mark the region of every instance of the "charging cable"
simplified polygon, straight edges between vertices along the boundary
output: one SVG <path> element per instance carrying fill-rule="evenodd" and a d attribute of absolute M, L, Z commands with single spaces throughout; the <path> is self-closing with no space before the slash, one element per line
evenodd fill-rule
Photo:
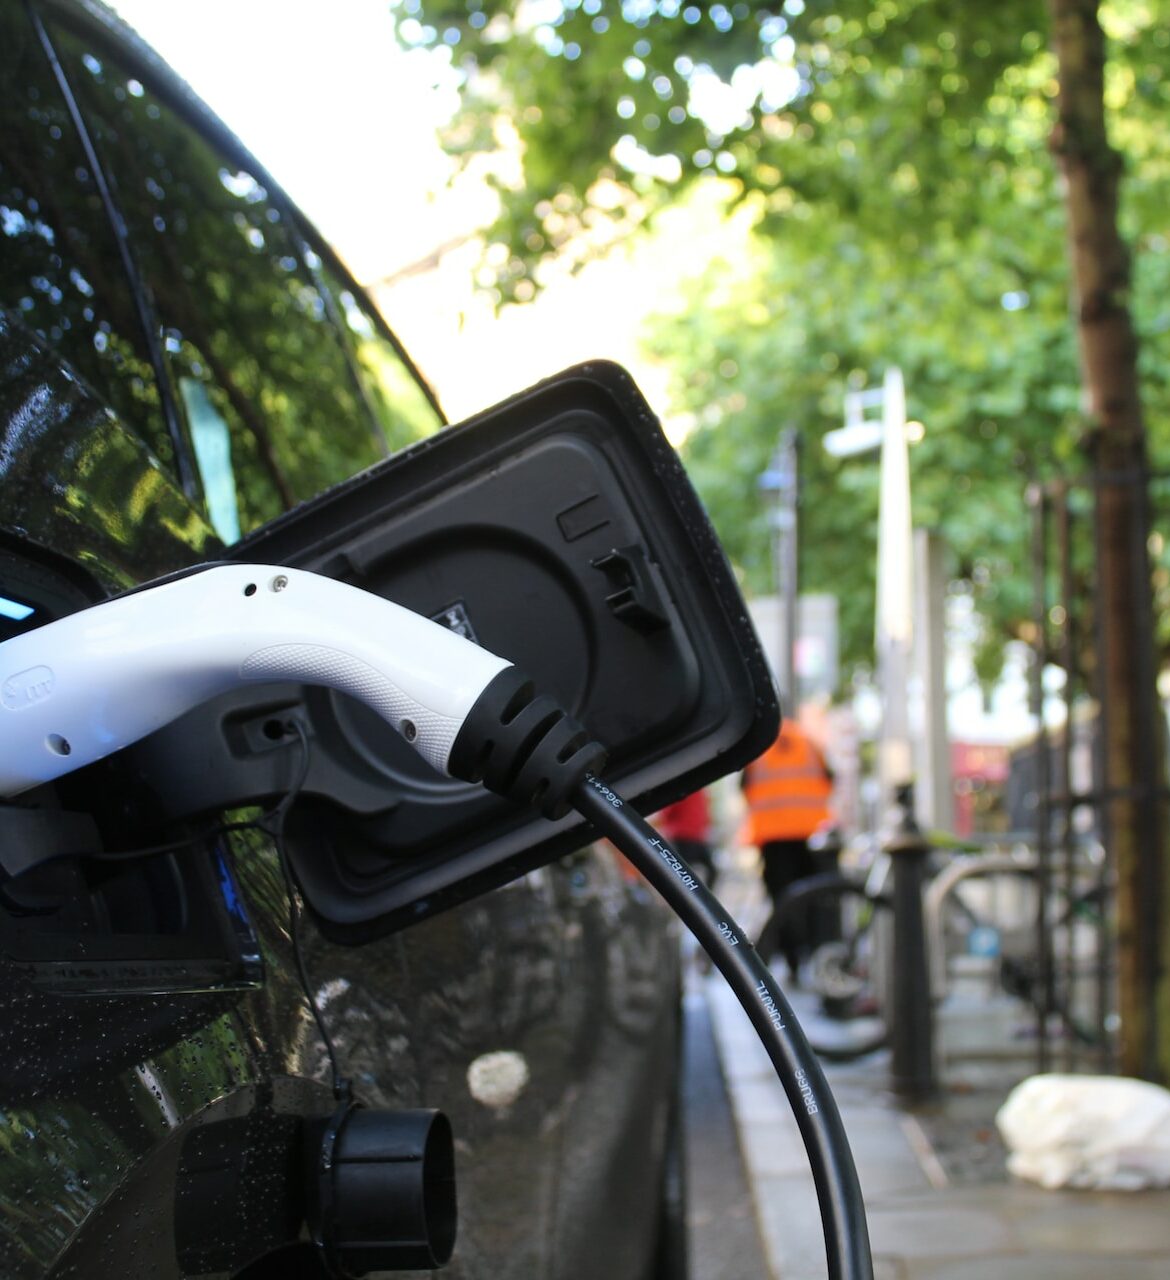
<path fill-rule="evenodd" d="M 864 1205 L 856 1169 L 839 1112 L 820 1065 L 775 978 L 723 906 L 667 841 L 608 785 L 590 773 L 572 796 L 573 807 L 624 853 L 685 924 L 725 978 L 750 1019 L 773 1064 L 791 1106 L 808 1153 L 821 1211 L 830 1280 L 871 1280 L 873 1273 Z"/>
<path fill-rule="evenodd" d="M 289 938 L 295 967 L 306 1003 L 326 1052 L 330 1067 L 332 1089 L 342 1115 L 353 1105 L 352 1082 L 342 1073 L 336 1047 L 308 973 L 301 933 L 301 913 L 285 836 L 287 819 L 303 788 L 311 762 L 311 751 L 307 731 L 299 719 L 293 718 L 283 727 L 299 739 L 300 759 L 296 777 L 291 787 L 266 818 L 253 824 L 258 829 L 267 831 L 273 839 L 287 896 Z"/>
<path fill-rule="evenodd" d="M 536 695 L 530 682 L 509 662 L 420 616 L 360 589 L 301 570 L 245 564 L 206 566 L 89 608 L 0 643 L 0 797 L 15 796 L 113 753 L 219 694 L 252 682 L 296 681 L 336 688 L 366 703 L 436 768 L 557 819 L 573 808 L 624 852 L 685 923 L 728 981 L 765 1046 L 791 1104 L 809 1155 L 825 1232 L 830 1280 L 871 1280 L 872 1269 L 863 1202 L 849 1143 L 823 1072 L 774 977 L 726 911 L 667 842 L 600 778 L 607 752 L 551 699 Z M 302 745 L 301 776 L 274 816 L 283 864 L 284 820 L 304 782 L 309 757 L 303 729 L 297 729 Z M 310 990 L 299 952 L 294 901 L 290 925 L 302 980 Z M 345 1103 L 347 1091 L 331 1049 L 335 1089 Z M 321 1013 L 310 996 L 310 1005 L 330 1049 Z"/>

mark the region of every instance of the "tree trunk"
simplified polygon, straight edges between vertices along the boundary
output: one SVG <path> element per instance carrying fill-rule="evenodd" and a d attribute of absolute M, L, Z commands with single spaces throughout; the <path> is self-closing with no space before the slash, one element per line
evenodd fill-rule
<path fill-rule="evenodd" d="M 1118 226 L 1119 157 L 1107 140 L 1104 102 L 1105 43 L 1098 16 L 1098 0 L 1049 0 L 1059 81 L 1058 117 L 1050 143 L 1064 177 L 1073 290 L 1096 495 L 1097 599 L 1105 803 L 1102 814 L 1106 844 L 1117 878 L 1117 949 L 1121 1027 L 1120 1068 L 1125 1074 L 1162 1082 L 1170 1078 L 1170 1012 L 1164 958 L 1170 933 L 1170 905 L 1165 900 L 1162 796 L 1163 748 L 1154 659 L 1148 537 L 1146 445 L 1137 367 L 1137 342 L 1129 309 L 1130 263 Z"/>

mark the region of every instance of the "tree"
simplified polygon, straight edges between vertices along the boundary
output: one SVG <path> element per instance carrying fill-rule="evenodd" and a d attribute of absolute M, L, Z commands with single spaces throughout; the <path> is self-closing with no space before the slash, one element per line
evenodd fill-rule
<path fill-rule="evenodd" d="M 1036 465 L 1075 407 L 1075 365 L 1062 288 L 1034 292 L 1027 316 L 999 305 L 1000 281 L 976 263 L 904 287 L 898 271 L 863 265 L 843 254 L 820 263 L 811 275 L 805 261 L 764 244 L 754 267 L 737 279 L 720 259 L 686 291 L 683 306 L 654 326 L 654 350 L 672 360 L 677 400 L 699 424 L 685 445 L 687 466 L 749 591 L 766 592 L 770 584 L 767 536 L 755 486 L 783 425 L 796 425 L 804 432 L 802 533 L 805 589 L 835 592 L 841 603 L 842 658 L 845 669 L 872 659 L 874 547 L 878 472 L 872 461 L 831 459 L 818 444 L 823 433 L 840 425 L 843 395 L 885 364 L 898 364 L 907 375 L 914 413 L 928 425 L 912 454 L 918 523 L 940 529 L 954 554 L 957 588 L 972 593 L 986 620 L 986 670 L 992 676 L 1004 642 L 1030 615 L 1029 577 L 1018 572 L 1027 519 L 1021 495 L 1029 466 Z M 1068 378 L 1065 390 L 1050 384 L 1058 369 Z M 1044 323 L 1036 323 L 1036 312 L 1050 312 Z M 987 305 L 970 305 L 984 292 Z"/>
<path fill-rule="evenodd" d="M 504 189 L 497 235 L 511 250 L 496 285 L 504 302 L 532 295 L 547 257 L 591 242 L 605 222 L 647 224 L 684 186 L 721 176 L 752 209 L 769 248 L 760 277 L 659 331 L 659 343 L 691 344 L 680 396 L 703 413 L 688 456 L 718 521 L 720 507 L 743 505 L 777 429 L 800 413 L 803 427 L 837 424 L 843 386 L 897 361 L 906 370 L 912 410 L 930 426 L 915 469 L 916 518 L 944 524 L 989 621 L 1009 631 L 1027 620 L 1021 584 L 1017 460 L 1036 474 L 1089 467 L 1095 482 L 1111 837 L 1121 883 L 1123 1070 L 1155 1078 L 1170 1076 L 1170 995 L 1164 954 L 1170 927 L 1159 798 L 1162 781 L 1145 542 L 1147 453 L 1165 457 L 1169 364 L 1152 345 L 1139 360 L 1139 336 L 1165 325 L 1159 291 L 1170 263 L 1160 207 L 1169 157 L 1165 0 L 1023 0 L 1009 11 L 952 0 L 789 0 L 769 6 L 661 0 L 572 0 L 546 5 L 408 0 L 404 39 L 455 48 L 472 78 L 455 143 L 475 147 L 507 125 L 522 150 L 523 180 Z M 834 577 L 866 480 L 824 464 L 808 493 L 805 523 L 827 517 L 827 536 L 805 539 L 809 585 Z M 724 519 L 721 530 L 748 574 L 757 573 L 763 541 Z M 1144 251 L 1131 279 L 1126 240 Z M 969 500 L 955 503 L 956 480 L 967 480 Z M 1068 297 L 1075 297 L 1076 329 L 1067 324 Z M 1142 396 L 1154 433 L 1148 450 Z M 1122 153 L 1132 167 L 1120 186 Z"/>
<path fill-rule="evenodd" d="M 1170 905 L 1166 876 L 1163 717 L 1157 713 L 1148 545 L 1146 436 L 1138 372 L 1138 344 L 1130 309 L 1130 255 L 1119 228 L 1118 199 L 1122 160 L 1108 139 L 1105 109 L 1105 43 L 1096 0 L 1051 0 L 1060 89 L 1052 146 L 1064 177 L 1077 328 L 1095 477 L 1098 589 L 1102 646 L 1102 692 L 1107 834 L 1118 882 L 1118 950 L 1124 1070 L 1154 1079 L 1170 1077 L 1170 979 L 1166 959 Z"/>
<path fill-rule="evenodd" d="M 812 366 L 820 368 L 819 414 L 798 424 L 812 437 L 806 459 L 820 455 L 814 438 L 839 423 L 841 390 L 897 361 L 907 367 L 912 412 L 929 424 L 915 470 L 926 478 L 938 457 L 962 458 L 964 475 L 1007 486 L 994 503 L 964 512 L 915 477 L 917 518 L 957 534 L 957 576 L 976 594 L 988 623 L 985 663 L 990 676 L 1003 639 L 1031 620 L 1007 534 L 1024 538 L 1015 455 L 1034 470 L 1067 465 L 1082 429 L 1067 316 L 1067 264 L 1059 251 L 1062 210 L 1045 147 L 1054 82 L 1040 0 L 1014 7 L 1012 25 L 976 5 L 932 3 L 739 5 L 617 4 L 596 0 L 558 6 L 428 4 L 400 27 L 408 41 L 449 44 L 469 69 L 467 107 L 452 132 L 455 145 L 476 149 L 489 137 L 514 129 L 524 162 L 522 182 L 505 190 L 500 221 L 490 234 L 510 250 L 495 279 L 502 303 L 531 296 L 550 255 L 587 252 L 618 225 L 647 225 L 688 186 L 721 177 L 737 203 L 751 207 L 773 258 L 772 295 L 751 302 L 776 331 L 818 302 L 824 321 L 809 328 Z M 741 469 L 765 456 L 793 397 L 787 369 L 776 367 L 752 387 L 753 424 L 706 404 L 699 420 L 738 439 L 722 449 L 696 436 L 688 461 L 711 449 L 743 460 L 736 486 L 700 484 L 725 541 L 747 553 L 742 501 L 723 503 L 721 495 L 747 495 L 756 475 Z M 690 352 L 672 363 L 693 370 L 687 401 L 723 386 L 736 401 L 735 380 L 718 379 Z M 846 654 L 860 657 L 871 629 L 859 604 L 846 631 Z M 825 542 L 806 540 L 808 582 L 831 577 Z M 850 480 L 820 494 L 827 513 L 852 502 Z M 990 438 L 997 439 L 989 475 L 971 455 Z M 685 343 L 703 323 L 674 327 L 675 343 Z M 847 327 L 861 338 L 846 349 L 840 335 Z"/>

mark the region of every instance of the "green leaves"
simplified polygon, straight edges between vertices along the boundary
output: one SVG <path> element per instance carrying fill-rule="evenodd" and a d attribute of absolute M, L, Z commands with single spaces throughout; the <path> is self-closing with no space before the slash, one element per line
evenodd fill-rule
<path fill-rule="evenodd" d="M 825 432 L 841 425 L 845 390 L 878 382 L 891 364 L 904 370 L 910 416 L 925 425 L 911 456 L 915 522 L 940 528 L 953 549 L 956 575 L 979 602 L 990 654 L 1025 623 L 1030 609 L 1024 488 L 1028 476 L 1083 472 L 1078 362 L 1070 316 L 1063 199 L 1048 145 L 1056 83 L 1043 0 L 980 6 L 952 0 L 796 0 L 769 5 L 597 0 L 548 4 L 450 5 L 419 0 L 413 8 L 434 31 L 423 43 L 448 40 L 469 80 L 462 130 L 514 129 L 523 170 L 492 233 L 509 247 L 498 283 L 503 301 L 532 296 L 544 257 L 579 250 L 605 220 L 653 231 L 656 217 L 690 188 L 720 178 L 732 203 L 753 210 L 756 231 L 750 269 L 734 273 L 720 261 L 691 285 L 685 309 L 654 324 L 647 347 L 675 370 L 676 406 L 700 424 L 685 447 L 686 462 L 750 591 L 770 588 L 768 536 L 755 484 L 784 426 L 797 426 L 803 437 L 802 586 L 841 596 L 845 671 L 871 654 L 876 465 L 863 459 L 835 462 L 820 447 Z M 1125 150 L 1124 219 L 1138 252 L 1132 302 L 1143 345 L 1143 389 L 1155 465 L 1170 451 L 1169 237 L 1163 213 L 1170 162 L 1170 41 L 1165 0 L 1116 0 L 1101 9 L 1113 41 L 1106 88 L 1116 144 Z"/>

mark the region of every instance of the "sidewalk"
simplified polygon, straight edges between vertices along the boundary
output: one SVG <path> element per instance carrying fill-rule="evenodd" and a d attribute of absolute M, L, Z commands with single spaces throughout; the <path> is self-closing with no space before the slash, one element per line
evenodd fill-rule
<path fill-rule="evenodd" d="M 1170 1191 L 1135 1192 L 1049 1191 L 999 1175 L 1001 1159 L 972 1179 L 950 1177 L 928 1138 L 926 1120 L 969 1105 L 969 1095 L 943 1089 L 941 1099 L 920 1116 L 901 1108 L 889 1090 L 888 1058 L 884 1051 L 850 1064 L 826 1064 L 826 1072 L 849 1135 L 866 1203 L 877 1280 L 1163 1280 L 1170 1275 Z M 774 1070 L 740 1006 L 718 974 L 697 978 L 709 1010 L 773 1280 L 824 1280 L 826 1268 L 819 1212 L 803 1145 Z M 815 999 L 797 990 L 788 996 L 803 1026 L 809 1027 L 820 1015 Z"/>

